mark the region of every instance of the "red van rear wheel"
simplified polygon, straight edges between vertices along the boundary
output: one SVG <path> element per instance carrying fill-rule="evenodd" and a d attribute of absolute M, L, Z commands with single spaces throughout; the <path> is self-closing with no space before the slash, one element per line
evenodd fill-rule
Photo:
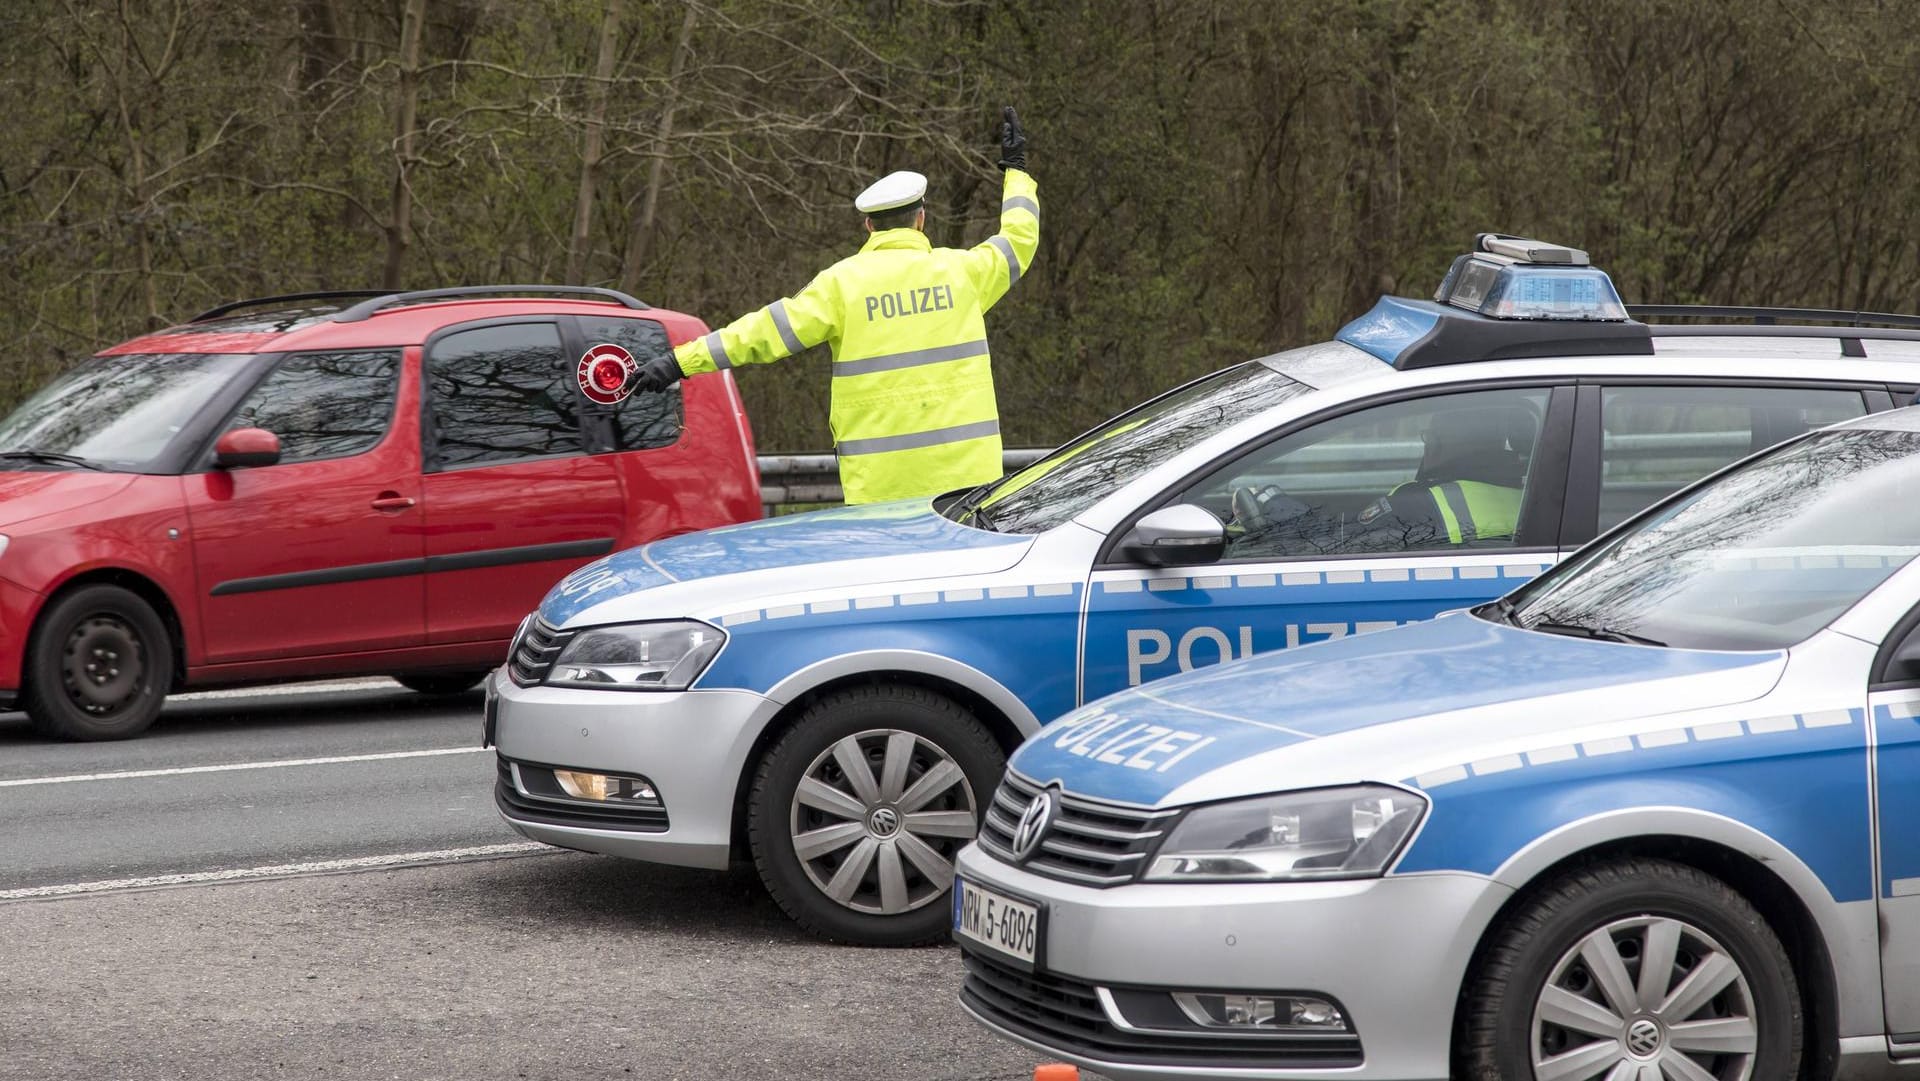
<path fill-rule="evenodd" d="M 154 609 L 135 594 L 113 585 L 88 585 L 59 598 L 43 614 L 31 635 L 21 703 L 38 731 L 68 740 L 104 740 L 128 738 L 146 730 L 157 716 L 171 683 L 172 644 Z"/>

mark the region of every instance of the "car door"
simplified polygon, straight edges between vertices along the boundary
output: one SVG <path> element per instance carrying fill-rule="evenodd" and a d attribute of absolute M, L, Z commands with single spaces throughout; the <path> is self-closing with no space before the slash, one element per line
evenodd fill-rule
<path fill-rule="evenodd" d="M 1179 485 L 1140 513 L 1179 503 L 1198 504 L 1228 523 L 1228 544 L 1221 560 L 1201 566 L 1154 568 L 1131 563 L 1116 549 L 1132 522 L 1116 530 L 1090 577 L 1082 649 L 1083 701 L 1202 665 L 1432 617 L 1440 611 L 1485 601 L 1536 575 L 1555 559 L 1573 404 L 1573 388 L 1530 384 L 1436 390 L 1373 401 L 1280 433 Z M 1505 515 L 1484 513 L 1480 530 L 1456 506 L 1464 494 L 1490 493 Z"/>
<path fill-rule="evenodd" d="M 441 645 L 505 640 L 553 583 L 578 566 L 612 550 L 624 519 L 624 496 L 610 458 L 586 454 L 576 367 L 554 318 L 494 320 L 452 327 L 433 336 L 426 345 L 423 414 L 427 641 Z"/>
<path fill-rule="evenodd" d="M 1920 831 L 1913 825 L 1920 820 L 1920 608 L 1901 623 L 1880 656 L 1868 700 L 1874 747 L 1875 822 L 1879 872 L 1875 890 L 1880 918 L 1882 970 L 1888 1031 L 1896 1045 L 1904 1044 L 1908 1053 L 1920 1057 Z"/>
<path fill-rule="evenodd" d="M 222 430 L 255 427 L 273 432 L 282 444 L 279 463 L 263 467 L 203 470 L 183 478 L 197 572 L 205 662 L 218 664 L 418 646 L 423 639 L 422 528 L 414 383 L 402 379 L 403 354 L 396 350 L 288 354 L 254 388 Z"/>
<path fill-rule="evenodd" d="M 582 402 L 584 425 L 591 453 L 608 455 L 625 498 L 625 543 L 648 540 L 727 520 L 718 513 L 731 479 L 744 472 L 738 456 L 722 463 L 681 443 L 690 423 L 682 383 L 657 392 L 636 392 L 611 403 Z M 572 331 L 576 356 L 603 351 L 609 346 L 619 347 L 637 363 L 672 354 L 669 333 L 659 321 L 639 316 L 578 315 L 562 322 L 563 335 Z M 696 437 L 709 452 L 739 444 L 730 442 L 720 426 L 708 424 Z"/>

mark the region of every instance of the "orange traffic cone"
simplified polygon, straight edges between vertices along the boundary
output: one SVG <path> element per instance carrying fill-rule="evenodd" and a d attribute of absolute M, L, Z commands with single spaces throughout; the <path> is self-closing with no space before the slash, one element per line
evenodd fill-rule
<path fill-rule="evenodd" d="M 1079 1081 L 1080 1076 L 1076 1067 L 1070 1064 L 1050 1063 L 1036 1066 L 1033 1076 L 1033 1081 Z"/>

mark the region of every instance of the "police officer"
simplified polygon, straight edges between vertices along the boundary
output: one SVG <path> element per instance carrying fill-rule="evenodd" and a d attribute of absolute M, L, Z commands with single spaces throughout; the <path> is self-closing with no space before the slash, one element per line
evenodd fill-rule
<path fill-rule="evenodd" d="M 1231 526 L 1237 529 L 1234 554 L 1329 554 L 1359 551 L 1414 551 L 1513 538 L 1517 528 L 1527 465 L 1540 421 L 1525 407 L 1485 407 L 1449 411 L 1436 414 L 1423 434 L 1424 452 L 1414 478 L 1368 504 L 1349 520 L 1290 496 L 1278 485 L 1233 490 Z"/>
<path fill-rule="evenodd" d="M 1039 224 L 1036 182 L 1025 172 L 1027 140 L 1013 107 L 1005 107 L 1001 129 L 1003 191 L 999 232 L 969 250 L 933 248 L 924 233 L 926 178 L 917 172 L 895 172 L 874 183 L 855 199 L 870 235 L 860 251 L 821 272 L 804 289 L 649 362 L 638 373 L 638 389 L 662 389 L 683 376 L 778 360 L 825 342 L 833 353 L 830 420 L 846 502 L 853 504 L 924 496 L 991 481 L 1002 475 L 1002 443 L 983 315 L 1030 269 L 1037 250 Z"/>
<path fill-rule="evenodd" d="M 1483 408 L 1437 413 L 1425 434 L 1423 459 L 1413 482 L 1401 485 L 1357 514 L 1358 527 L 1400 529 L 1406 542 L 1463 546 L 1482 541 L 1513 538 L 1517 528 L 1525 470 L 1537 423 L 1528 409 Z"/>

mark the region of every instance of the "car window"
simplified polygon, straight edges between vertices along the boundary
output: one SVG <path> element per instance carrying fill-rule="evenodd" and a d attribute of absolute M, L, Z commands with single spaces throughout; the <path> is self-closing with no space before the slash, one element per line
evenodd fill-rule
<path fill-rule="evenodd" d="M 580 398 L 573 363 L 569 363 L 554 323 L 522 323 L 477 328 L 449 333 L 434 343 L 429 353 L 427 383 L 431 424 L 432 465 L 439 468 L 582 452 L 578 415 Z"/>
<path fill-rule="evenodd" d="M 1210 509 L 1228 524 L 1227 559 L 1349 555 L 1512 547 L 1550 392 L 1547 388 L 1516 388 L 1453 394 L 1383 404 L 1334 418 L 1270 443 L 1212 473 L 1184 491 L 1178 499 Z"/>
<path fill-rule="evenodd" d="M 677 441 L 684 426 L 684 407 L 680 383 L 663 391 L 650 393 L 636 392 L 612 408 L 617 450 L 650 449 L 667 446 Z M 581 317 L 578 321 L 587 348 L 606 343 L 622 346 L 642 365 L 651 357 L 671 354 L 672 350 L 666 330 L 660 323 L 647 319 L 616 319 Z"/>
<path fill-rule="evenodd" d="M 1604 531 L 1682 487 L 1734 461 L 1816 428 L 1863 415 L 1867 411 L 1862 395 L 1856 391 L 1774 387 L 1702 386 L 1658 386 L 1654 387 L 1608 387 L 1601 392 L 1602 452 L 1598 527 Z"/>
<path fill-rule="evenodd" d="M 0 451 L 37 451 L 77 456 L 99 464 L 138 470 L 155 464 L 187 425 L 257 357 L 241 354 L 122 354 L 91 358 L 56 377 L 0 421 Z M 18 461 L 9 460 L 7 468 L 22 468 Z"/>
<path fill-rule="evenodd" d="M 1627 637 L 1676 647 L 1700 649 L 1780 649 L 1798 642 L 1820 629 L 1920 552 L 1920 433 L 1873 430 L 1823 431 L 1744 465 L 1562 564 L 1482 613 L 1532 629 L 1613 639 Z"/>
<path fill-rule="evenodd" d="M 348 456 L 369 450 L 385 436 L 393 417 L 401 358 L 397 351 L 295 354 L 284 359 L 249 395 L 227 427 L 229 431 L 240 428 L 262 428 L 279 437 L 282 463 Z"/>
<path fill-rule="evenodd" d="M 1037 533 L 1061 525 L 1152 468 L 1225 427 L 1313 389 L 1274 370 L 1266 361 L 1252 361 L 1218 372 L 1141 405 L 1065 445 L 1039 461 L 943 509 L 944 514 L 975 525 L 1011 533 Z"/>

